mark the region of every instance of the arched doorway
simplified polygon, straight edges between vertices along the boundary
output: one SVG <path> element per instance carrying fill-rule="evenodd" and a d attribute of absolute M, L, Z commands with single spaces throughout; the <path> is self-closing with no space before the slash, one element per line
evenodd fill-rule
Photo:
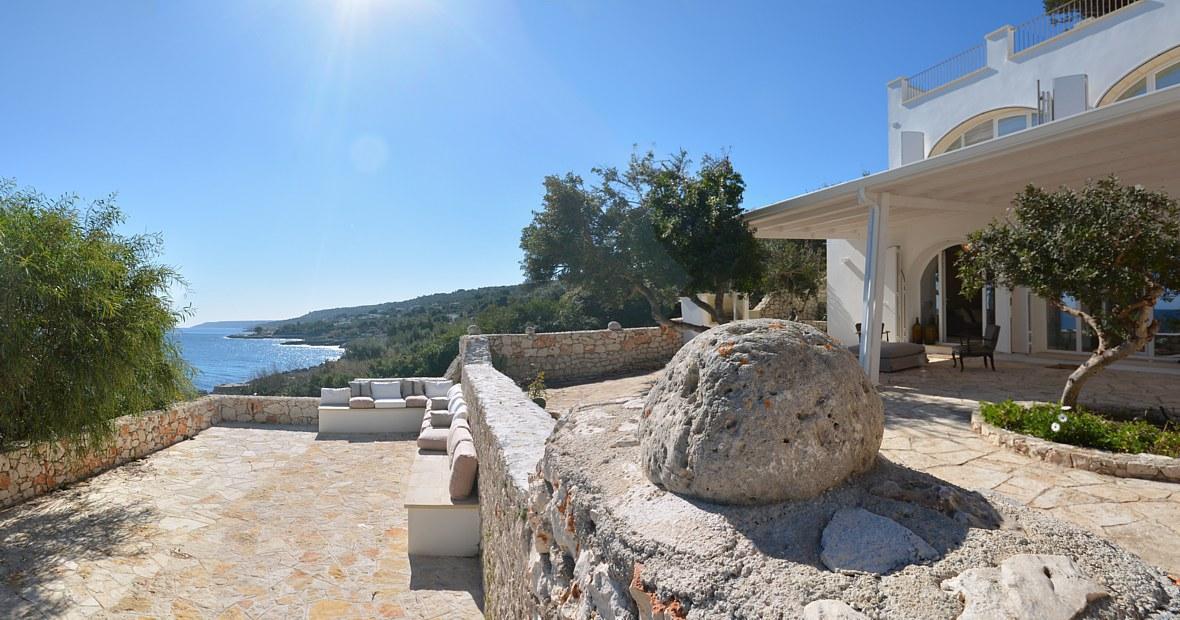
<path fill-rule="evenodd" d="M 980 291 L 972 291 L 968 295 L 963 289 L 958 275 L 957 262 L 964 249 L 957 244 L 946 247 L 930 260 L 923 272 L 920 287 L 920 319 L 923 326 L 937 325 L 938 339 L 943 342 L 958 342 L 961 338 L 982 336 L 986 326 L 996 323 L 996 296 L 994 288 L 989 286 Z"/>

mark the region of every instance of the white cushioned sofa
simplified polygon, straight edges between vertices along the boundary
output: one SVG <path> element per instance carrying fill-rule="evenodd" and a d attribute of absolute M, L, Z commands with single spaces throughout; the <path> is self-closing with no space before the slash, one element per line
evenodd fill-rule
<path fill-rule="evenodd" d="M 320 433 L 413 433 L 418 431 L 422 414 L 430 409 L 434 399 L 445 397 L 454 382 L 440 378 L 359 378 L 349 382 L 348 388 L 322 388 L 318 413 Z"/>
<path fill-rule="evenodd" d="M 414 555 L 474 557 L 478 555 L 481 530 L 476 482 L 478 471 L 478 461 L 467 418 L 467 409 L 460 384 L 449 388 L 444 405 L 426 410 L 420 417 L 419 450 L 411 467 L 410 480 L 404 504 L 407 511 L 408 529 L 408 553 Z M 432 406 L 443 405 L 444 400 L 432 400 Z"/>

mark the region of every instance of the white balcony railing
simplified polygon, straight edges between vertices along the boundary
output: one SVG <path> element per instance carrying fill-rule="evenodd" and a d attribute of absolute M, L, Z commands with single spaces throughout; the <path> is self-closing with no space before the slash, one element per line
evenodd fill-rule
<path fill-rule="evenodd" d="M 1007 53 L 1018 53 L 1123 8 L 1145 0 L 1073 0 L 1064 3 L 1035 18 L 1009 29 L 1012 38 Z M 988 44 L 984 43 L 970 48 L 924 70 L 906 78 L 902 97 L 903 101 L 909 101 L 967 76 L 988 66 Z"/>

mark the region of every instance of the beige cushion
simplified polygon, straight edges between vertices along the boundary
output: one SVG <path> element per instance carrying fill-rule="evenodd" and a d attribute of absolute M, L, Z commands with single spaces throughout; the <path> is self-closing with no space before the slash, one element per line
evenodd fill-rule
<path fill-rule="evenodd" d="M 447 443 L 447 451 L 448 455 L 453 454 L 455 447 L 460 443 L 464 441 L 473 442 L 473 438 L 467 425 L 457 425 L 453 423 L 450 428 Z"/>
<path fill-rule="evenodd" d="M 461 420 L 465 421 L 469 419 L 468 410 L 466 404 L 462 404 L 455 409 L 452 413 L 455 420 Z"/>
<path fill-rule="evenodd" d="M 462 396 L 458 396 L 450 399 L 448 403 L 448 411 L 454 413 L 459 406 L 464 404 L 465 402 Z"/>
<path fill-rule="evenodd" d="M 376 398 L 374 401 L 374 407 L 380 409 L 397 409 L 406 408 L 407 404 L 404 399 L 396 398 Z"/>
<path fill-rule="evenodd" d="M 400 381 L 373 381 L 369 384 L 372 397 L 376 399 L 401 399 L 402 395 L 400 387 Z"/>
<path fill-rule="evenodd" d="M 447 392 L 447 397 L 453 398 L 457 396 L 462 394 L 462 384 L 453 384 Z"/>
<path fill-rule="evenodd" d="M 446 450 L 448 434 L 446 429 L 427 428 L 420 433 L 417 440 L 417 448 L 424 450 L 428 450 L 441 452 Z"/>
<path fill-rule="evenodd" d="M 478 461 L 473 442 L 469 441 L 463 441 L 456 446 L 451 455 L 451 471 L 449 485 L 449 491 L 452 499 L 464 499 L 470 496 L 475 488 L 475 484 L 478 471 Z"/>
<path fill-rule="evenodd" d="M 423 382 L 424 388 L 423 394 L 428 397 L 446 397 L 449 389 L 453 386 L 453 381 L 449 380 L 433 380 Z"/>
<path fill-rule="evenodd" d="M 412 396 L 406 396 L 405 399 L 408 407 L 413 408 L 428 408 L 429 404 L 429 400 L 424 396 L 414 395 Z"/>
<path fill-rule="evenodd" d="M 362 396 L 360 397 L 353 397 L 349 399 L 349 407 L 356 409 L 371 409 L 375 407 L 374 398 Z"/>
<path fill-rule="evenodd" d="M 322 388 L 321 393 L 320 406 L 344 406 L 349 404 L 349 400 L 351 396 L 351 392 L 350 388 Z"/>
<path fill-rule="evenodd" d="M 362 380 L 353 380 L 349 381 L 349 385 L 351 392 L 351 397 L 357 397 L 365 395 L 362 391 Z"/>
<path fill-rule="evenodd" d="M 426 397 L 430 399 L 430 409 L 435 410 L 447 411 L 449 407 L 449 398 L 445 396 L 439 397 Z"/>
<path fill-rule="evenodd" d="M 454 416 L 448 412 L 432 410 L 430 413 L 432 427 L 446 429 L 450 427 Z"/>

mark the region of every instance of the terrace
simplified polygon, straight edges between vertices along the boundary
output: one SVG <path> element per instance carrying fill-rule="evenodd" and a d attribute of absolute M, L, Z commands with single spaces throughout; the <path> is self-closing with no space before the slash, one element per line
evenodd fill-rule
<path fill-rule="evenodd" d="M 1074 523 L 1119 544 L 1173 575 L 1180 575 L 1180 484 L 1116 477 L 1056 465 L 993 445 L 971 430 L 969 417 L 979 401 L 1005 399 L 1056 400 L 1069 370 L 1045 366 L 999 362 L 997 371 L 984 371 L 971 362 L 965 373 L 951 367 L 949 356 L 931 356 L 932 363 L 920 369 L 883 375 L 879 389 L 886 405 L 886 428 L 881 454 L 888 459 L 969 489 L 995 491 L 1014 501 Z M 1094 405 L 1140 403 L 1180 411 L 1180 393 L 1154 376 L 1139 372 L 1110 370 L 1095 378 L 1084 393 Z M 588 403 L 644 397 L 662 370 L 652 373 L 551 390 L 546 408 L 557 413 Z"/>
<path fill-rule="evenodd" d="M 481 558 L 439 558 L 409 555 L 405 495 L 417 449 L 410 435 L 331 436 L 313 432 L 315 400 L 227 396 L 206 398 L 173 411 L 134 418 L 189 419 L 191 437 L 62 489 L 39 489 L 44 494 L 0 512 L 0 610 L 13 617 L 435 618 L 519 617 L 537 609 L 536 570 L 535 531 L 535 473 L 554 421 L 513 384 L 542 366 L 568 385 L 549 390 L 547 410 L 560 416 L 594 403 L 634 401 L 648 392 L 681 339 L 671 330 L 647 328 L 547 334 L 470 336 L 462 339 L 463 384 L 480 461 Z M 887 424 L 881 454 L 887 459 L 969 491 L 990 490 L 1017 504 L 1078 525 L 1126 548 L 1173 575 L 1180 573 L 1180 491 L 1176 483 L 1114 477 L 1052 464 L 991 444 L 970 429 L 969 415 L 979 400 L 1006 398 L 1052 399 L 1068 370 L 1001 361 L 997 371 L 951 369 L 949 359 L 936 357 L 924 368 L 882 376 Z M 1180 410 L 1180 395 L 1146 373 L 1110 370 L 1095 379 L 1085 392 L 1103 402 L 1139 403 Z M 0 484 L 12 486 L 0 461 Z M 39 473 L 39 485 L 57 486 Z"/>

